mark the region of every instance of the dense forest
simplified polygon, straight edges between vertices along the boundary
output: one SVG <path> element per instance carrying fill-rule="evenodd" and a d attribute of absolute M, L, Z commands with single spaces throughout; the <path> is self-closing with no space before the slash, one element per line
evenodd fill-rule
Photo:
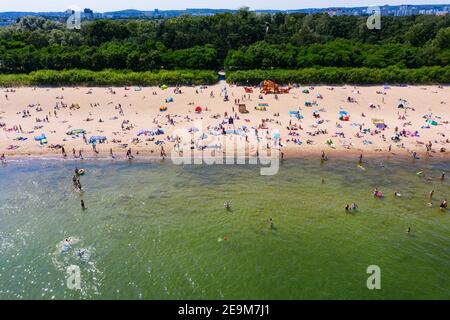
<path fill-rule="evenodd" d="M 223 68 L 230 71 L 290 69 L 324 69 L 336 73 L 333 68 L 379 69 L 394 70 L 419 68 L 415 74 L 435 69 L 428 67 L 444 67 L 450 65 L 450 16 L 432 16 L 426 15 L 399 17 L 383 17 L 381 30 L 369 30 L 366 25 L 367 17 L 294 14 L 259 15 L 244 9 L 235 14 L 219 14 L 211 16 L 183 16 L 169 19 L 139 20 L 100 20 L 83 22 L 80 30 L 68 30 L 64 24 L 37 17 L 25 17 L 12 26 L 0 28 L 0 74 L 26 74 L 38 70 L 54 70 L 83 69 L 93 71 L 101 71 L 107 69 L 132 71 L 137 72 L 169 70 L 217 70 Z M 427 80 L 449 82 L 448 72 L 440 72 L 440 77 Z M 251 72 L 237 74 L 251 76 Z"/>

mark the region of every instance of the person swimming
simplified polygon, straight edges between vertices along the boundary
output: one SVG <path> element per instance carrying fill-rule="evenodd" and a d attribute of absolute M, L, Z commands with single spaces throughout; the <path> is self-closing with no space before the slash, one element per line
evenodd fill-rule
<path fill-rule="evenodd" d="M 224 203 L 224 206 L 226 210 L 230 210 L 231 208 L 231 206 L 229 202 L 228 201 Z"/>
<path fill-rule="evenodd" d="M 374 197 L 381 198 L 383 197 L 382 192 L 377 189 L 379 188 L 375 188 L 373 192 Z"/>
<path fill-rule="evenodd" d="M 394 194 L 395 197 L 401 197 L 401 194 L 399 192 L 395 191 Z"/>
<path fill-rule="evenodd" d="M 408 235 L 409 234 L 411 233 L 411 227 L 408 227 L 406 231 Z"/>
<path fill-rule="evenodd" d="M 80 258 L 84 258 L 83 257 L 85 253 L 85 249 L 79 249 L 77 253 L 77 254 Z"/>
<path fill-rule="evenodd" d="M 444 181 L 445 177 L 445 172 L 442 172 L 440 179 L 442 181 Z"/>

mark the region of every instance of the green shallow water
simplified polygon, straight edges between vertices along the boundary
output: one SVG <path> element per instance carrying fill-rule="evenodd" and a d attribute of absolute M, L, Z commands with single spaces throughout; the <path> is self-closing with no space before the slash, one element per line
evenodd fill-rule
<path fill-rule="evenodd" d="M 450 299 L 450 212 L 442 213 L 437 209 L 440 199 L 450 198 L 450 164 L 446 162 L 405 162 L 386 160 L 382 168 L 380 159 L 368 160 L 365 172 L 357 169 L 354 161 L 330 160 L 322 166 L 317 160 L 285 160 L 276 176 L 260 176 L 258 166 L 176 166 L 166 163 L 137 162 L 133 163 L 101 161 L 80 163 L 56 161 L 13 161 L 0 168 L 0 299 L 352 299 Z M 71 179 L 75 164 L 88 170 L 81 180 L 85 192 L 82 196 L 89 210 L 83 212 L 80 208 L 80 194 L 72 192 Z M 81 271 L 81 290 L 69 290 L 66 284 L 66 267 L 77 264 Z M 367 290 L 368 265 L 378 265 L 381 269 L 381 290 Z M 78 240 L 67 252 L 61 252 L 61 243 L 67 236 Z M 343 206 L 354 201 L 359 204 L 359 212 L 346 214 Z M 372 197 L 372 189 L 377 186 L 384 192 L 386 199 L 378 200 Z M 435 207 L 427 207 L 427 193 L 435 188 Z M 77 248 L 85 248 L 87 253 L 83 260 L 76 256 Z M 442 171 L 447 171 L 448 178 L 443 183 L 437 179 Z M 224 201 L 231 201 L 232 211 L 227 213 L 223 206 Z M 274 220 L 275 229 L 271 230 L 267 222 L 271 216 Z M 393 198 L 394 191 L 401 191 L 402 198 Z M 420 178 L 414 173 L 424 170 L 424 177 Z M 405 231 L 409 225 L 413 228 L 409 236 Z M 433 181 L 425 181 L 428 176 L 434 177 Z"/>

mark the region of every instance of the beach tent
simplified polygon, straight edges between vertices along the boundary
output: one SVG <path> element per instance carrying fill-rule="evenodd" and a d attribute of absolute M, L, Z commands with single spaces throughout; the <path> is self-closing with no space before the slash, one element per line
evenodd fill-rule
<path fill-rule="evenodd" d="M 106 141 L 107 138 L 104 136 L 93 136 L 89 139 L 89 143 L 94 144 L 98 143 L 102 143 Z"/>
<path fill-rule="evenodd" d="M 302 93 L 309 94 L 310 93 L 308 89 L 304 89 L 302 92 Z"/>
<path fill-rule="evenodd" d="M 313 104 L 309 101 L 305 101 L 304 105 L 307 107 L 311 107 L 312 105 Z"/>
<path fill-rule="evenodd" d="M 172 97 L 169 97 L 165 99 L 166 103 L 170 103 L 174 101 Z"/>
<path fill-rule="evenodd" d="M 200 113 L 202 112 L 202 108 L 199 106 L 198 105 L 195 109 L 195 112 Z"/>
<path fill-rule="evenodd" d="M 34 140 L 37 141 L 42 142 L 44 139 L 46 142 L 46 136 L 43 132 L 41 135 L 37 136 L 34 137 Z"/>
<path fill-rule="evenodd" d="M 259 103 L 258 106 L 255 107 L 256 110 L 262 111 L 266 111 L 268 106 L 270 105 L 267 103 Z"/>
<path fill-rule="evenodd" d="M 168 89 L 168 86 L 167 85 L 163 85 L 160 87 L 163 91 L 164 90 Z"/>
<path fill-rule="evenodd" d="M 372 123 L 379 129 L 383 130 L 387 128 L 386 124 L 385 124 L 383 119 L 372 119 Z"/>
<path fill-rule="evenodd" d="M 195 127 L 191 127 L 188 131 L 191 133 L 198 132 L 199 130 L 199 129 Z"/>
<path fill-rule="evenodd" d="M 425 122 L 434 126 L 437 126 L 438 124 L 439 123 L 434 120 L 428 119 L 430 120 L 428 120 Z"/>
<path fill-rule="evenodd" d="M 305 118 L 301 115 L 300 111 L 290 111 L 288 112 L 289 116 L 294 117 L 298 118 L 296 119 L 301 119 Z"/>
<path fill-rule="evenodd" d="M 350 116 L 348 112 L 346 111 L 340 111 L 339 114 L 339 119 L 342 121 L 348 121 L 350 120 Z"/>
<path fill-rule="evenodd" d="M 161 112 L 163 112 L 167 111 L 167 107 L 165 106 L 161 106 L 160 109 Z"/>

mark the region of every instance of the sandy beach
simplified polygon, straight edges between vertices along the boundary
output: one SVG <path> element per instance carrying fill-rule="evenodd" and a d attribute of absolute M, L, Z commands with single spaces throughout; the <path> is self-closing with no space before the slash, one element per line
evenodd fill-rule
<path fill-rule="evenodd" d="M 297 157 L 324 152 L 328 154 L 362 154 L 369 156 L 388 154 L 408 156 L 416 152 L 418 156 L 448 157 L 450 149 L 450 107 L 450 87 L 426 86 L 333 86 L 302 87 L 292 88 L 288 94 L 260 94 L 259 89 L 253 87 L 253 93 L 246 93 L 243 87 L 225 85 L 229 100 L 224 102 L 224 83 L 206 87 L 171 87 L 164 89 L 157 87 L 123 87 L 105 88 L 101 87 L 35 88 L 26 87 L 3 89 L 0 98 L 0 155 L 25 157 L 62 156 L 62 147 L 68 158 L 82 158 L 101 157 L 110 157 L 110 149 L 117 158 L 124 158 L 128 149 L 136 156 L 161 157 L 161 146 L 168 157 L 177 143 L 177 136 L 173 132 L 201 127 L 199 132 L 192 132 L 194 145 L 198 147 L 199 140 L 204 139 L 219 152 L 223 152 L 223 146 L 218 140 L 235 138 L 244 142 L 253 129 L 268 132 L 269 139 L 275 139 L 270 132 L 278 129 L 279 135 L 270 147 L 282 150 L 284 157 Z M 238 102 L 246 105 L 247 113 L 239 113 Z M 161 112 L 161 106 L 168 109 Z"/>

